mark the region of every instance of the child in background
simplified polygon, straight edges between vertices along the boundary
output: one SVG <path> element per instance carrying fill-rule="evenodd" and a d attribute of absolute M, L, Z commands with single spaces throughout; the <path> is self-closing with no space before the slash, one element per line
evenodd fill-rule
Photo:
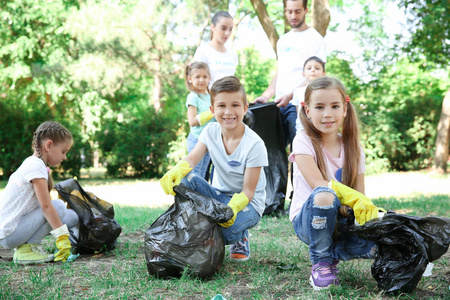
<path fill-rule="evenodd" d="M 79 221 L 77 214 L 72 209 L 67 209 L 65 203 L 61 200 L 51 200 L 49 193 L 53 186 L 53 181 L 49 173 L 50 169 L 46 166 L 56 167 L 66 159 L 67 153 L 73 144 L 72 135 L 66 128 L 55 122 L 49 121 L 41 124 L 34 134 L 32 145 L 35 153 L 24 160 L 22 164 L 10 177 L 8 183 L 0 200 L 0 244 L 7 249 L 17 248 L 14 253 L 13 259 L 15 263 L 26 264 L 41 263 L 51 261 L 66 261 L 70 255 L 69 228 L 77 226 Z M 47 253 L 40 245 L 42 239 L 50 233 L 55 237 L 58 250 L 55 255 Z"/>
<path fill-rule="evenodd" d="M 187 98 L 186 105 L 188 110 L 187 114 L 190 127 L 190 132 L 187 138 L 187 144 L 188 154 L 192 151 L 198 142 L 200 134 L 209 122 L 214 121 L 213 116 L 210 110 L 211 102 L 208 86 L 210 79 L 209 67 L 206 63 L 200 62 L 193 62 L 187 66 L 185 71 L 186 79 L 186 86 L 190 92 Z M 210 156 L 207 152 L 205 156 L 192 171 L 203 178 L 207 179 L 208 168 L 210 161 Z"/>
<path fill-rule="evenodd" d="M 305 91 L 307 86 L 312 80 L 326 75 L 325 66 L 325 62 L 316 56 L 312 56 L 305 61 L 302 75 L 306 80 L 302 83 L 300 87 L 299 87 L 294 90 L 292 103 L 296 108 L 298 113 L 301 108 L 300 104 L 302 102 L 304 102 Z M 303 129 L 299 117 L 297 117 L 296 124 L 296 133 Z"/>
<path fill-rule="evenodd" d="M 347 233 L 335 236 L 334 231 L 342 232 L 347 221 L 340 212 L 341 203 L 353 208 L 356 220 L 361 224 L 378 216 L 378 209 L 364 194 L 364 181 L 365 159 L 363 150 L 359 143 L 359 127 L 356 112 L 341 82 L 334 78 L 322 77 L 312 81 L 306 88 L 305 100 L 299 113 L 304 130 L 298 132 L 293 143 L 293 151 L 288 160 L 297 162 L 294 166 L 294 193 L 290 211 L 290 220 L 299 239 L 309 245 L 309 252 L 312 263 L 310 282 L 315 290 L 326 288 L 339 284 L 337 277 L 339 260 L 347 260 L 355 258 L 374 258 L 377 248 L 375 243 Z"/>
<path fill-rule="evenodd" d="M 245 91 L 237 78 L 233 76 L 228 76 L 216 81 L 211 88 L 211 110 L 217 121 L 208 125 L 201 134 L 198 143 L 190 153 L 173 168 L 164 175 L 160 181 L 163 190 L 168 194 L 175 195 L 172 187 L 180 183 L 204 195 L 215 199 L 230 206 L 233 210 L 234 214 L 233 218 L 225 223 L 221 224 L 223 237 L 225 244 L 233 244 L 230 248 L 230 259 L 244 261 L 250 258 L 249 238 L 248 229 L 257 225 L 265 209 L 265 173 L 260 169 L 268 165 L 267 151 L 263 141 L 256 133 L 243 123 L 243 119 L 248 109 Z M 188 174 L 202 159 L 209 152 L 215 168 L 212 186 L 204 179 L 192 173 Z"/>

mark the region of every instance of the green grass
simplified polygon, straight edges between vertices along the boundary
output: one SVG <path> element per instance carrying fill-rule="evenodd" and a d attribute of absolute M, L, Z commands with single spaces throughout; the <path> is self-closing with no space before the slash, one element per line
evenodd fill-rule
<path fill-rule="evenodd" d="M 166 208 L 150 208 L 123 206 L 115 205 L 116 218 L 124 230 L 118 240 L 116 249 L 100 255 L 82 255 L 72 264 L 52 263 L 35 266 L 17 266 L 8 259 L 0 262 L 0 299 L 200 299 L 210 299 L 219 293 L 228 299 L 403 299 L 450 299 L 450 257 L 449 253 L 436 261 L 432 277 L 422 278 L 414 292 L 406 295 L 388 296 L 381 293 L 370 273 L 371 260 L 355 260 L 340 263 L 340 272 L 341 286 L 322 292 L 314 292 L 309 285 L 310 264 L 307 246 L 298 240 L 287 217 L 264 217 L 257 226 L 251 230 L 251 244 L 252 256 L 250 260 L 242 263 L 230 261 L 226 256 L 222 269 L 209 280 L 202 280 L 192 277 L 187 273 L 178 279 L 164 280 L 148 274 L 144 252 L 144 233 L 150 225 Z M 449 210 L 448 195 L 423 196 L 418 195 L 412 198 L 385 198 L 373 199 L 376 204 L 395 210 L 403 210 L 408 214 L 420 216 L 427 215 L 448 216 Z M 54 249 L 53 239 L 49 238 L 44 241 L 49 249 Z M 12 251 L 0 249 L 0 255 L 12 257 Z"/>

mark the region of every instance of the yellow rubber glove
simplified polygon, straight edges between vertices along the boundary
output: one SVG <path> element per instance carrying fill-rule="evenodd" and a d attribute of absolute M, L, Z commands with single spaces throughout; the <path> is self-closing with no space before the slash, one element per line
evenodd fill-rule
<path fill-rule="evenodd" d="M 69 232 L 67 227 L 68 226 L 64 224 L 64 225 L 50 232 L 56 239 L 56 245 L 58 249 L 58 250 L 54 255 L 54 261 L 66 261 L 67 259 L 71 254 L 70 249 L 71 251 L 71 245 L 69 239 Z"/>
<path fill-rule="evenodd" d="M 183 160 L 181 160 L 160 179 L 160 184 L 166 194 L 170 194 L 174 196 L 175 196 L 175 191 L 174 193 L 173 188 L 176 184 L 177 186 L 181 181 L 192 169 L 187 161 Z"/>
<path fill-rule="evenodd" d="M 208 110 L 196 115 L 197 120 L 198 119 L 200 125 L 204 125 L 205 124 L 214 117 L 210 110 Z"/>
<path fill-rule="evenodd" d="M 335 191 L 338 198 L 342 204 L 350 206 L 353 209 L 356 221 L 361 225 L 370 220 L 378 217 L 379 210 L 386 212 L 384 209 L 376 207 L 373 203 L 368 197 L 361 193 L 341 183 L 331 180 L 328 186 Z"/>
<path fill-rule="evenodd" d="M 237 215 L 242 209 L 246 207 L 249 203 L 248 197 L 246 196 L 244 192 L 239 193 L 241 194 L 235 193 L 228 204 L 232 209 L 234 214 L 232 218 L 226 222 L 224 223 L 219 223 L 219 225 L 227 228 L 233 225 L 235 221 Z"/>

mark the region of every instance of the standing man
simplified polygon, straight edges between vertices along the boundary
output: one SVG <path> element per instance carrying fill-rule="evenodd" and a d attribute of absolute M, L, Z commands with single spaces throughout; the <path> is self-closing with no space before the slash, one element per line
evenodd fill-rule
<path fill-rule="evenodd" d="M 261 96 L 255 99 L 253 103 L 266 103 L 275 93 L 275 101 L 280 109 L 285 143 L 285 146 L 290 145 L 296 133 L 296 124 L 297 114 L 296 107 L 291 104 L 293 96 L 293 91 L 303 83 L 305 79 L 302 75 L 305 61 L 312 56 L 316 56 L 326 62 L 326 45 L 323 37 L 313 28 L 308 26 L 305 22 L 305 17 L 308 11 L 307 4 L 307 0 L 287 0 L 285 6 L 285 15 L 292 29 L 287 33 L 280 37 L 277 43 L 278 66 L 277 72 L 271 81 L 268 87 Z"/>

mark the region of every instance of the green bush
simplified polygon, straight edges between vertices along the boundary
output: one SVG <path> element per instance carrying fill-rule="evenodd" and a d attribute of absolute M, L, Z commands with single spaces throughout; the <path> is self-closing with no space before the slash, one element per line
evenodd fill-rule
<path fill-rule="evenodd" d="M 432 76 L 429 72 L 421 70 L 418 65 L 404 61 L 400 61 L 375 82 L 367 84 L 363 95 L 358 101 L 361 113 L 363 142 L 366 149 L 366 154 L 371 161 L 389 161 L 389 169 L 400 170 L 414 170 L 428 167 L 432 164 L 435 146 L 437 124 L 439 120 L 441 105 L 445 90 L 440 87 L 441 80 Z"/>
<path fill-rule="evenodd" d="M 439 119 L 442 100 L 445 92 L 445 80 L 437 78 L 428 72 L 421 69 L 418 64 L 411 63 L 406 60 L 402 60 L 379 73 L 377 78 L 367 83 L 354 75 L 349 61 L 339 58 L 339 53 L 334 52 L 328 59 L 326 67 L 327 75 L 339 78 L 344 84 L 351 99 L 357 110 L 361 120 L 361 141 L 364 147 L 366 158 L 367 173 L 377 173 L 392 170 L 415 170 L 428 167 L 432 164 L 436 137 L 436 130 Z"/>
<path fill-rule="evenodd" d="M 120 122 L 115 118 L 109 118 L 104 120 L 103 129 L 97 136 L 100 150 L 103 154 L 102 162 L 106 165 L 108 175 L 118 177 L 144 177 L 148 178 L 158 176 L 165 170 L 168 164 L 168 159 L 169 143 L 176 139 L 176 131 L 169 128 L 174 128 L 174 120 L 162 114 L 156 113 L 152 107 L 141 107 L 138 113 L 133 118 Z"/>
<path fill-rule="evenodd" d="M 69 176 L 79 176 L 81 165 L 81 152 L 83 151 L 86 156 L 90 156 L 90 149 L 88 143 L 81 143 L 76 141 L 81 140 L 81 128 L 75 124 L 69 122 L 65 118 L 57 117 L 53 118 L 50 110 L 48 106 L 37 103 L 29 103 L 22 104 L 18 102 L 14 103 L 5 99 L 0 102 L 0 140 L 0 170 L 1 168 L 0 178 L 7 179 L 21 164 L 25 158 L 33 154 L 32 143 L 33 133 L 41 123 L 50 120 L 54 120 L 66 126 L 71 132 L 74 138 L 74 145 L 69 153 L 66 161 L 53 171 L 54 178 L 63 178 Z"/>
<path fill-rule="evenodd" d="M 246 91 L 247 97 L 250 102 L 261 95 L 267 88 L 274 74 L 276 66 L 276 61 L 269 59 L 264 59 L 254 47 L 245 48 L 239 51 L 239 64 L 236 71 L 236 75 L 240 80 Z"/>
<path fill-rule="evenodd" d="M 33 132 L 42 121 L 46 120 L 46 116 L 49 112 L 44 108 L 35 110 L 31 110 L 18 104 L 11 103 L 3 99 L 0 103 L 0 167 L 2 171 L 1 178 L 6 180 L 19 167 L 25 158 L 33 154 L 32 145 Z"/>

